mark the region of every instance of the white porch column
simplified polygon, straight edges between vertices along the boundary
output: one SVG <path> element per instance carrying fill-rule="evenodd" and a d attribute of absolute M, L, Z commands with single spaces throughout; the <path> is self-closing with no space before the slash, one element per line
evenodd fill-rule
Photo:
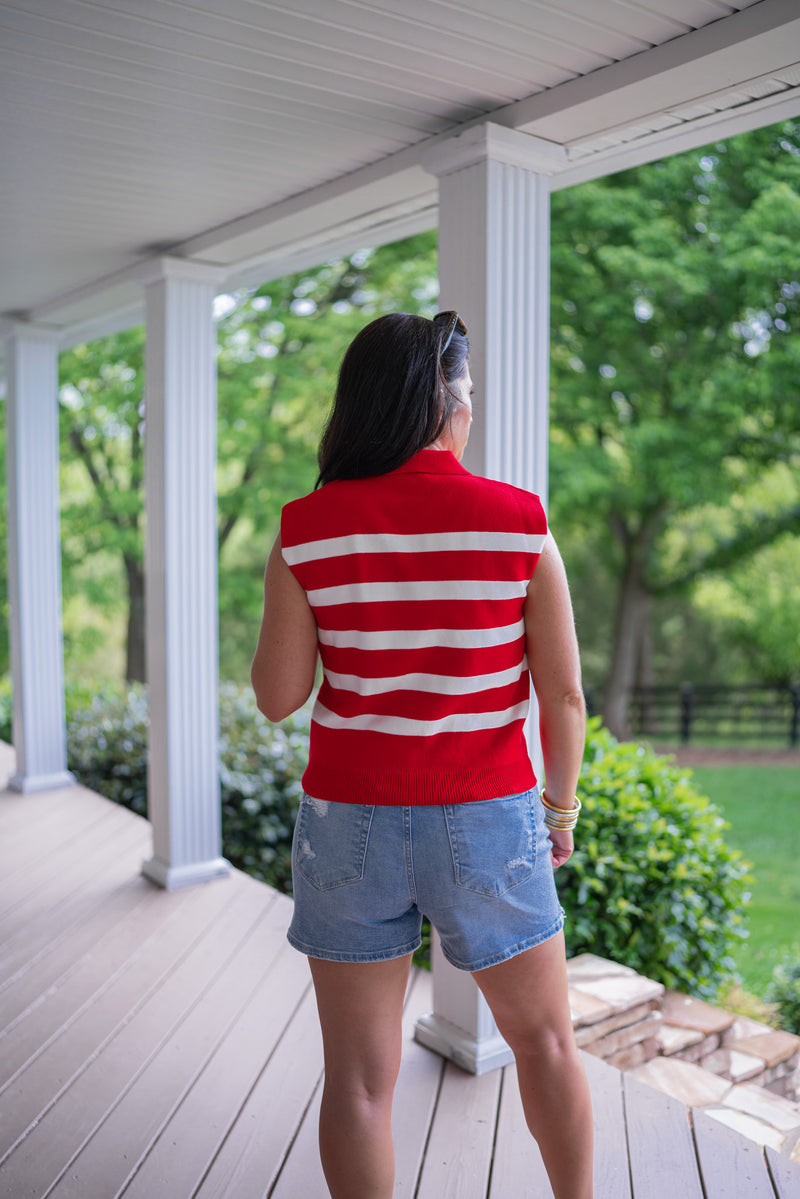
<path fill-rule="evenodd" d="M 7 404 L 8 543 L 11 671 L 13 683 L 13 740 L 16 753 L 16 771 L 7 784 L 14 790 L 28 792 L 65 786 L 75 782 L 67 767 L 62 629 L 59 509 L 58 366 L 58 337 L 55 331 L 19 322 L 10 326 L 6 347 L 8 393 Z"/>
<path fill-rule="evenodd" d="M 216 455 L 216 359 L 212 305 L 220 270 L 184 261 L 164 259 L 145 281 L 147 330 L 146 353 L 146 654 L 150 729 L 148 779 L 149 813 L 154 835 L 153 856 L 142 868 L 148 877 L 170 890 L 227 874 L 230 868 L 221 856 L 221 820 L 218 763 L 218 681 Z"/>
<path fill-rule="evenodd" d="M 476 473 L 501 480 L 540 494 L 546 503 L 548 452 L 549 248 L 549 175 L 566 164 L 566 151 L 561 146 L 491 124 L 485 123 L 431 149 L 424 166 L 439 177 L 439 244 L 440 310 L 459 310 L 469 330 L 471 374 L 475 385 L 472 431 L 463 464 Z M 416 1039 L 476 1074 L 511 1061 L 511 1052 L 499 1035 L 486 1005 L 470 976 L 453 968 L 434 951 L 434 1011 L 417 1022 Z M 535 766 L 540 755 L 535 741 L 532 745 Z"/>

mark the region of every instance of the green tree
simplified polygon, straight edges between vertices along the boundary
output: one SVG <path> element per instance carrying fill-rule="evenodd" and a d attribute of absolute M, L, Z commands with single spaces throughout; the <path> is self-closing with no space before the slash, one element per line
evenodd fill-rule
<path fill-rule="evenodd" d="M 800 404 L 798 394 L 800 293 L 796 249 L 800 235 L 800 126 L 790 122 L 557 194 L 553 197 L 552 312 L 552 509 L 557 527 L 578 527 L 594 573 L 610 575 L 614 592 L 613 638 L 606 676 L 604 719 L 616 734 L 625 735 L 628 696 L 635 681 L 651 682 L 652 611 L 658 598 L 684 592 L 709 570 L 728 568 L 776 538 L 800 530 L 800 497 L 796 490 L 779 503 L 759 501 L 757 488 L 779 463 L 795 469 L 800 455 Z M 750 497 L 750 503 L 731 506 L 736 494 Z M 674 529 L 680 521 L 685 535 L 678 546 Z"/>
<path fill-rule="evenodd" d="M 78 567 L 87 560 L 103 554 L 112 559 L 116 557 L 123 573 L 126 617 L 125 675 L 128 680 L 145 680 L 144 637 L 143 486 L 144 461 L 143 412 L 144 329 L 138 328 L 80 346 L 60 356 L 60 389 L 62 460 L 62 547 L 66 597 L 83 582 Z M 94 575 L 89 596 L 103 604 L 114 603 L 118 583 L 112 571 Z M 84 468 L 81 479 L 70 468 L 75 459 Z"/>

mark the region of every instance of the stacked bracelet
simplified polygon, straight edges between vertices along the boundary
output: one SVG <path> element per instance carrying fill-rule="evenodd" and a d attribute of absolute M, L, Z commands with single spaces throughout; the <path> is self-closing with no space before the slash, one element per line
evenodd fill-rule
<path fill-rule="evenodd" d="M 574 806 L 570 809 L 555 807 L 549 803 L 544 790 L 541 791 L 541 799 L 545 810 L 544 821 L 549 828 L 560 831 L 572 831 L 577 824 L 579 813 L 582 805 L 576 795 L 574 799 Z"/>

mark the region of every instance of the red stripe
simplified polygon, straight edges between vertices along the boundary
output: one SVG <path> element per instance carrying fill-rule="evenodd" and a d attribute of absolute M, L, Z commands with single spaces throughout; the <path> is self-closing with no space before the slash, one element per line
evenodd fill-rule
<path fill-rule="evenodd" d="M 344 555 L 329 559 L 318 559 L 296 565 L 294 572 L 304 589 L 310 591 L 320 588 L 358 582 L 437 580 L 459 579 L 530 580 L 539 556 L 533 553 L 484 551 L 436 552 L 416 554 L 398 553 Z"/>
<path fill-rule="evenodd" d="M 442 647 L 429 647 L 413 650 L 361 650 L 320 645 L 321 656 L 325 669 L 346 674 L 354 674 L 364 678 L 392 677 L 410 673 L 425 673 L 464 677 L 494 673 L 510 668 L 520 662 L 524 649 L 524 638 L 517 638 L 512 642 L 504 645 L 467 650 Z"/>
<path fill-rule="evenodd" d="M 513 598 L 508 600 L 482 601 L 449 601 L 430 600 L 413 602 L 397 601 L 373 601 L 369 603 L 329 605 L 315 610 L 319 627 L 332 630 L 353 629 L 367 631 L 399 629 L 426 629 L 449 628 L 464 629 L 506 626 L 521 619 L 523 603 L 521 599 Z"/>
<path fill-rule="evenodd" d="M 501 711 L 527 699 L 529 694 L 528 677 L 525 673 L 518 681 L 512 684 L 479 692 L 453 696 L 417 691 L 395 691 L 376 695 L 360 696 L 354 692 L 331 688 L 327 680 L 323 682 L 319 695 L 320 702 L 331 711 L 342 717 L 351 717 L 368 714 L 392 716 L 428 721 L 440 719 L 451 713 L 475 713 Z"/>
<path fill-rule="evenodd" d="M 379 774 L 393 769 L 402 771 L 409 781 L 409 803 L 413 803 L 414 777 L 416 772 L 429 774 L 433 755 L 447 768 L 459 767 L 467 772 L 471 763 L 493 763 L 498 766 L 509 761 L 528 760 L 522 720 L 501 729 L 478 730 L 470 733 L 440 733 L 428 738 L 398 738 L 388 734 L 373 732 L 334 730 L 311 722 L 312 755 L 331 765 L 344 762 L 354 771 Z M 392 754 L 401 741 L 402 763 L 387 763 L 387 753 Z"/>

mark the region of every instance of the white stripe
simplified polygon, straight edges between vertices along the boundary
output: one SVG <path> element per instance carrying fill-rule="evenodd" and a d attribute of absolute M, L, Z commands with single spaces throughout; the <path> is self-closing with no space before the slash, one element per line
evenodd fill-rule
<path fill-rule="evenodd" d="M 474 649 L 492 647 L 513 642 L 524 634 L 524 619 L 509 625 L 487 629 L 396 629 L 367 631 L 363 630 L 330 630 L 318 627 L 318 638 L 321 643 L 338 648 L 355 648 L 363 650 L 410 650 L 433 647 L 464 649 Z"/>
<path fill-rule="evenodd" d="M 473 713 L 455 713 L 439 719 L 429 721 L 393 716 L 374 714 L 364 714 L 350 718 L 340 716 L 330 711 L 317 700 L 312 713 L 312 720 L 326 727 L 338 730 L 371 731 L 400 736 L 420 737 L 431 736 L 444 732 L 457 733 L 470 732 L 502 727 L 515 721 L 524 719 L 528 716 L 529 704 L 527 700 L 505 710 Z"/>
<path fill-rule="evenodd" d="M 497 601 L 524 597 L 527 587 L 527 581 L 507 580 L 446 580 L 431 580 L 359 582 L 307 591 L 308 600 L 311 605 L 320 606 L 388 601 L 399 602 L 441 600 L 452 601 Z"/>
<path fill-rule="evenodd" d="M 356 693 L 362 696 L 380 694 L 395 691 L 416 691 L 447 695 L 454 695 L 475 693 L 505 686 L 518 681 L 525 668 L 524 662 L 505 670 L 484 675 L 464 676 L 443 675 L 418 672 L 391 677 L 365 677 L 325 671 L 325 676 L 331 687 Z"/>
<path fill-rule="evenodd" d="M 405 534 L 383 532 L 360 533 L 317 540 L 282 548 L 283 557 L 290 566 L 309 561 L 327 559 L 361 553 L 420 553 L 450 551 L 488 551 L 541 553 L 546 534 L 466 530 L 453 532 Z"/>

